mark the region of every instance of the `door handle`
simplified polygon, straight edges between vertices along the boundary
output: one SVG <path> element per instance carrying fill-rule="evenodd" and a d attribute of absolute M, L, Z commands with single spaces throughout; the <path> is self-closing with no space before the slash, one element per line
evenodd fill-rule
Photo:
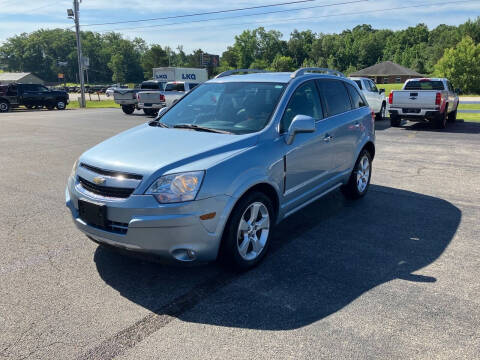
<path fill-rule="evenodd" d="M 332 136 L 328 134 L 326 134 L 323 140 L 326 142 L 328 142 L 332 140 L 333 140 L 333 136 Z"/>

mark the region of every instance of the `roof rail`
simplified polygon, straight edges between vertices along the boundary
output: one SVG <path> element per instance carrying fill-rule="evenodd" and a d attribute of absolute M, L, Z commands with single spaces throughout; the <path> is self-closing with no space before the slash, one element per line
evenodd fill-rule
<path fill-rule="evenodd" d="M 341 77 L 345 77 L 346 76 L 342 73 L 338 71 L 326 68 L 313 67 L 310 67 L 306 68 L 300 68 L 293 73 L 289 76 L 293 79 L 301 76 L 305 74 L 306 73 L 320 72 L 325 73 L 329 75 L 333 75 Z"/>
<path fill-rule="evenodd" d="M 219 78 L 227 76 L 238 73 L 263 73 L 267 72 L 266 70 L 254 69 L 236 69 L 232 70 L 228 70 L 221 73 L 216 76 L 215 78 Z"/>

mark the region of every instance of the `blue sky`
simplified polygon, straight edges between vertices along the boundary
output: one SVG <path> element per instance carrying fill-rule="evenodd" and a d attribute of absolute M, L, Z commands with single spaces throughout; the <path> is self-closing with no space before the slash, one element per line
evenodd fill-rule
<path fill-rule="evenodd" d="M 174 48 L 182 44 L 186 52 L 199 48 L 211 53 L 221 54 L 233 41 L 235 35 L 240 33 L 244 30 L 264 26 L 267 30 L 274 29 L 281 31 L 287 40 L 292 29 L 304 30 L 309 29 L 315 32 L 334 33 L 365 23 L 370 24 L 376 28 L 400 29 L 420 23 L 425 23 L 431 28 L 441 24 L 457 25 L 480 15 L 480 0 L 459 2 L 455 0 L 447 2 L 439 0 L 423 1 L 403 0 L 317 0 L 288 5 L 219 14 L 102 26 L 86 26 L 89 24 L 163 17 L 254 6 L 283 3 L 289 0 L 238 0 L 234 2 L 181 0 L 169 1 L 141 0 L 82 0 L 80 18 L 83 28 L 102 32 L 116 30 L 129 38 L 142 37 L 149 43 L 157 43 L 163 46 L 167 45 Z M 0 42 L 18 33 L 29 32 L 42 28 L 67 28 L 73 25 L 72 20 L 67 19 L 66 9 L 72 7 L 72 0 L 0 0 Z M 212 21 L 200 22 L 206 19 L 218 19 Z M 385 9 L 404 8 L 395 10 Z M 275 13 L 266 12 L 283 11 Z"/>

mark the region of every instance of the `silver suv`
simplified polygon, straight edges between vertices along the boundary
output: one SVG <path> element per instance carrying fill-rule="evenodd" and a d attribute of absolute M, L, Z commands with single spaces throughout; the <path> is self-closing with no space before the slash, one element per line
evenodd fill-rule
<path fill-rule="evenodd" d="M 319 68 L 304 68 L 292 73 L 267 73 L 256 70 L 242 70 L 228 71 L 197 87 L 172 107 L 162 109 L 156 119 L 115 136 L 85 152 L 74 165 L 66 190 L 66 203 L 78 228 L 94 241 L 130 250 L 150 253 L 178 262 L 206 262 L 219 258 L 237 269 L 245 270 L 257 264 L 267 253 L 272 227 L 285 218 L 340 186 L 350 198 L 361 198 L 368 190 L 375 151 L 374 115 L 356 84 L 338 72 Z M 251 72 L 244 75 L 233 75 L 240 72 Z"/>

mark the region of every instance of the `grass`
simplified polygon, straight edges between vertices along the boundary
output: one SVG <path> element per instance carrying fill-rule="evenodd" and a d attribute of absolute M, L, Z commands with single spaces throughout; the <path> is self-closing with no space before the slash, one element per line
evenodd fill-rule
<path fill-rule="evenodd" d="M 90 101 L 88 99 L 86 102 L 86 107 L 89 108 L 120 108 L 120 106 L 114 102 L 114 100 L 91 101 Z M 74 108 L 79 108 L 79 102 L 76 100 L 72 101 L 70 101 L 69 106 L 68 104 L 67 108 L 71 108 L 76 109 Z"/>
<path fill-rule="evenodd" d="M 460 103 L 458 107 L 458 109 L 463 110 L 480 110 L 480 104 L 464 104 Z"/>
<path fill-rule="evenodd" d="M 457 115 L 457 119 L 462 119 L 466 122 L 475 122 L 480 123 L 480 113 L 458 113 Z"/>
<path fill-rule="evenodd" d="M 376 84 L 377 88 L 379 89 L 384 88 L 386 96 L 387 96 L 390 94 L 391 90 L 401 90 L 403 86 L 403 83 L 398 83 L 400 84 L 395 83 L 393 84 Z"/>

